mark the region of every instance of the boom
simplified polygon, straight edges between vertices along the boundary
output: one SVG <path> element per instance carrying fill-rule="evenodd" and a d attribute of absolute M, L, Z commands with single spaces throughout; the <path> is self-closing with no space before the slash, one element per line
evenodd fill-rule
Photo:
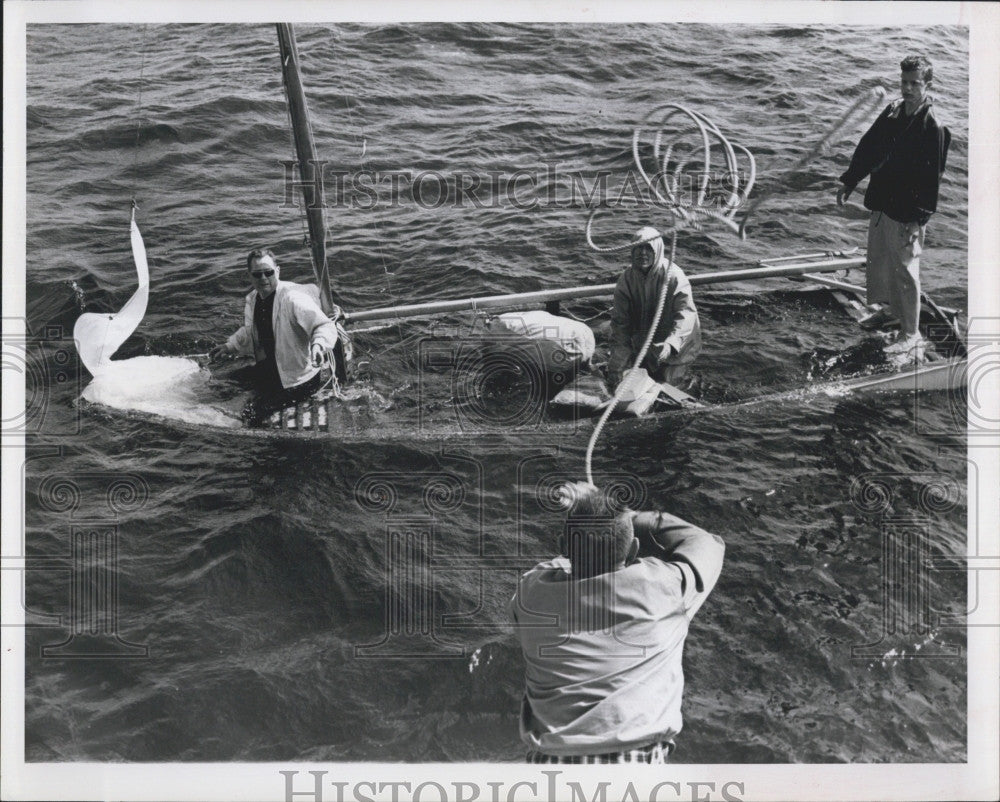
<path fill-rule="evenodd" d="M 519 307 L 524 308 L 528 306 L 562 300 L 612 296 L 616 284 L 607 284 L 556 289 L 506 295 L 440 301 L 359 311 L 345 314 L 346 322 L 352 323 L 424 316 L 474 310 Z M 807 273 L 831 272 L 851 267 L 857 267 L 865 264 L 865 256 L 845 258 L 837 258 L 806 263 L 773 265 L 740 270 L 722 271 L 688 276 L 691 285 L 698 285 L 801 275 Z"/>

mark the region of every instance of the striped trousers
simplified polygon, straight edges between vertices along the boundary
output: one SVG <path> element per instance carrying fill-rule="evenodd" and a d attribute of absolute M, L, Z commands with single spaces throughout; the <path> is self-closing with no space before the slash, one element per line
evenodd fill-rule
<path fill-rule="evenodd" d="M 624 751 L 590 755 L 550 755 L 535 751 L 529 751 L 526 756 L 526 762 L 534 764 L 663 764 L 668 762 L 668 757 L 676 747 L 674 741 L 663 741 L 646 746 Z"/>

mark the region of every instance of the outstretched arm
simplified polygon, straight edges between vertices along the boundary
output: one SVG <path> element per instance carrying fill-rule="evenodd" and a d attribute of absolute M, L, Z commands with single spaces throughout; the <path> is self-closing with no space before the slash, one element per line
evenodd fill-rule
<path fill-rule="evenodd" d="M 209 351 L 210 358 L 215 359 L 225 354 L 242 355 L 254 355 L 251 325 L 244 325 L 233 334 L 222 344 L 214 347 Z"/>
<path fill-rule="evenodd" d="M 726 545 L 721 538 L 668 513 L 662 512 L 637 512 L 632 514 L 635 536 L 639 539 L 643 554 L 657 557 L 666 562 L 684 563 L 694 575 L 693 587 L 684 588 L 685 607 L 691 616 L 715 586 L 721 572 Z"/>
<path fill-rule="evenodd" d="M 244 324 L 222 344 L 211 349 L 209 353 L 211 359 L 215 359 L 224 354 L 245 355 L 254 356 L 253 329 L 253 305 L 256 298 L 256 293 L 250 293 L 245 299 L 243 312 Z"/>
<path fill-rule="evenodd" d="M 888 145 L 885 139 L 884 128 L 893 107 L 891 103 L 879 116 L 858 143 L 847 171 L 840 176 L 842 186 L 838 192 L 837 197 L 838 204 L 842 204 L 853 191 L 859 182 L 872 172 L 881 162 L 885 158 Z"/>

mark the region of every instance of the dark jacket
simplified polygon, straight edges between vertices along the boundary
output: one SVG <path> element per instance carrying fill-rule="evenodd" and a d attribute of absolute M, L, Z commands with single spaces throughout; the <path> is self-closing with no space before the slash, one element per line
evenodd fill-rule
<path fill-rule="evenodd" d="M 936 209 L 940 179 L 945 167 L 951 136 L 947 128 L 936 121 L 930 101 L 926 101 L 911 117 L 904 114 L 904 102 L 900 99 L 890 104 L 880 115 L 859 142 L 848 169 L 839 179 L 851 190 L 867 175 L 871 176 L 864 200 L 865 207 L 873 211 L 880 211 L 900 223 L 917 222 L 924 226 Z"/>

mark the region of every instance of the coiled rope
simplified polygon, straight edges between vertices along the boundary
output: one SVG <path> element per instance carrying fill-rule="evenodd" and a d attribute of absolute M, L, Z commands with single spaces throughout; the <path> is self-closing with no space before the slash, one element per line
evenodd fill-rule
<path fill-rule="evenodd" d="M 740 227 L 734 219 L 736 212 L 749 195 L 756 181 L 756 162 L 752 153 L 742 145 L 733 145 L 716 125 L 699 113 L 679 104 L 668 104 L 651 111 L 633 133 L 632 150 L 634 164 L 654 203 L 669 214 L 670 232 L 685 229 L 700 229 L 706 220 L 716 220 L 737 234 Z M 678 135 L 663 144 L 671 123 L 676 116 L 686 116 L 697 132 L 701 147 L 701 168 L 698 172 L 697 194 L 691 199 L 686 201 L 682 180 L 692 174 L 684 171 L 693 158 L 678 158 L 682 155 L 679 145 L 683 140 Z M 729 192 L 725 198 L 707 197 L 712 174 L 712 151 L 715 146 L 721 148 L 724 162 L 723 176 L 727 179 Z M 592 232 L 594 219 L 607 205 L 600 205 L 593 208 L 586 223 L 585 234 L 589 248 L 601 253 L 613 253 L 628 250 L 642 243 L 632 239 L 620 245 L 600 246 L 594 242 Z M 652 145 L 655 171 L 652 176 L 646 170 L 640 150 L 643 134 L 649 131 L 651 121 L 659 116 Z M 745 155 L 747 179 L 741 187 L 741 171 L 737 151 Z"/>

